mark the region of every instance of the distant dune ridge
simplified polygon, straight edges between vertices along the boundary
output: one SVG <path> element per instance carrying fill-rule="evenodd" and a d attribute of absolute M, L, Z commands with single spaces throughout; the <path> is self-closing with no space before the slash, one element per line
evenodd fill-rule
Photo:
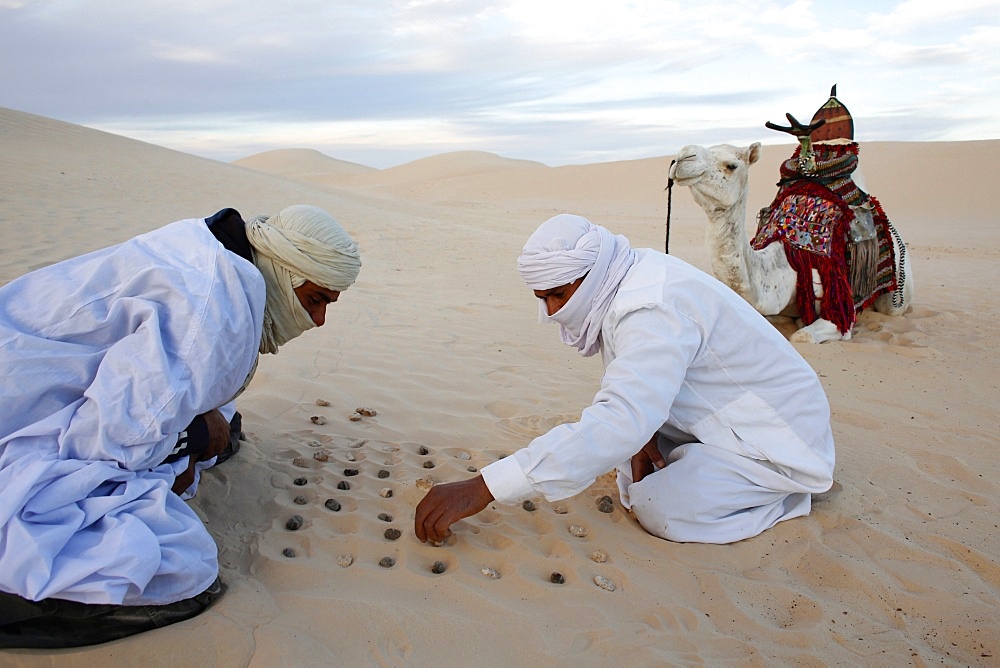
<path fill-rule="evenodd" d="M 917 289 L 914 309 L 900 319 L 863 313 L 851 341 L 797 347 L 819 375 L 830 397 L 838 456 L 835 488 L 814 498 L 813 513 L 731 546 L 675 544 L 649 537 L 620 506 L 611 473 L 573 500 L 534 500 L 535 511 L 497 505 L 456 525 L 453 540 L 440 549 L 420 544 L 412 534 L 413 508 L 432 482 L 462 479 L 562 422 L 574 420 L 598 390 L 602 364 L 560 344 L 555 328 L 538 326 L 536 301 L 517 275 L 514 259 L 537 224 L 559 212 L 576 212 L 629 237 L 633 245 L 662 248 L 671 147 L 650 147 L 650 159 L 555 167 L 476 151 L 449 153 L 378 171 L 301 147 L 262 153 L 226 164 L 18 111 L 0 108 L 0 281 L 182 218 L 207 216 L 229 205 L 248 217 L 305 202 L 328 209 L 359 240 L 364 264 L 360 278 L 329 311 L 327 323 L 264 359 L 240 406 L 248 439 L 238 456 L 206 474 L 193 506 L 219 545 L 222 574 L 231 589 L 216 607 L 194 620 L 111 644 L 65 652 L 0 652 L 2 665 L 387 665 L 996 665 L 1000 652 L 1000 567 L 997 331 L 1000 326 L 1000 191 L 994 183 L 1000 141 L 899 143 L 861 141 L 861 165 L 870 188 L 910 246 Z M 674 192 L 670 252 L 708 271 L 703 214 L 683 188 Z M 779 165 L 793 146 L 767 145 L 751 173 L 750 214 L 774 197 Z M 298 532 L 285 529 L 293 513 L 305 519 Z M 613 496 L 613 513 L 599 512 L 598 500 Z M 376 409 L 376 416 L 349 419 L 362 406 Z M 597 576 L 615 582 L 614 592 L 595 585 Z M 692 136 L 689 143 L 714 144 L 713 138 Z"/>

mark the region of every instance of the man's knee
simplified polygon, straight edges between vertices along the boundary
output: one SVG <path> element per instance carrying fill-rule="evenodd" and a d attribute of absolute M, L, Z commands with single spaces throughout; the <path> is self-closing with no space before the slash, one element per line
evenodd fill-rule
<path fill-rule="evenodd" d="M 697 517 L 702 514 L 697 508 L 703 506 L 703 501 L 684 492 L 678 493 L 679 485 L 655 484 L 666 480 L 654 479 L 666 470 L 648 476 L 638 483 L 632 484 L 628 489 L 631 502 L 631 509 L 641 526 L 652 535 L 675 542 L 689 542 L 698 539 L 693 537 L 697 533 L 692 525 L 697 523 Z"/>

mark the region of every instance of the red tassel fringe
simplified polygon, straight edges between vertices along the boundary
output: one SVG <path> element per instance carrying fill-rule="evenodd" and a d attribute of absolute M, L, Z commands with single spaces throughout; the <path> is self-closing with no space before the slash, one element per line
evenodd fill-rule
<path fill-rule="evenodd" d="M 825 256 L 802 249 L 783 239 L 783 244 L 787 259 L 797 275 L 796 296 L 798 310 L 805 325 L 809 325 L 820 316 L 834 323 L 842 334 L 850 332 L 856 319 L 853 297 L 846 268 L 846 249 L 848 226 L 853 217 L 853 212 L 842 200 L 827 188 L 817 183 L 803 180 L 788 185 L 780 189 L 772 208 L 782 199 L 791 195 L 803 195 L 823 198 L 835 204 L 840 214 L 831 229 L 831 256 Z M 818 316 L 815 307 L 816 297 L 813 286 L 812 273 L 814 269 L 818 272 L 823 289 Z"/>

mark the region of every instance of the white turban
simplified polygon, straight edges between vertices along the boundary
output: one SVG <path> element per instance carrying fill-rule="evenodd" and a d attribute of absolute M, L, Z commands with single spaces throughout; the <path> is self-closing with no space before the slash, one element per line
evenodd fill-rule
<path fill-rule="evenodd" d="M 293 205 L 270 217 L 258 215 L 246 224 L 247 237 L 254 250 L 255 264 L 264 277 L 266 288 L 264 330 L 260 348 L 260 353 L 275 353 L 280 346 L 316 325 L 293 291 L 308 280 L 322 287 L 339 292 L 346 290 L 357 278 L 361 265 L 358 247 L 345 230 L 328 213 L 316 207 L 304 205 Z"/>
<path fill-rule="evenodd" d="M 576 215 L 560 214 L 543 223 L 528 239 L 517 262 L 519 274 L 532 290 L 545 290 L 569 284 L 586 275 L 583 281 L 569 300 L 552 317 L 548 316 L 544 301 L 539 302 L 540 320 L 559 323 L 562 342 L 577 348 L 583 356 L 591 356 L 600 349 L 600 333 L 604 318 L 621 281 L 636 259 L 627 239 Z"/>

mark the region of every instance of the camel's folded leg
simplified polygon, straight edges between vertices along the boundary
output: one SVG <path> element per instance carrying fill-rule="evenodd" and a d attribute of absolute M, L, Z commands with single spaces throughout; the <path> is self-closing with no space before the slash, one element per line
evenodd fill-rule
<path fill-rule="evenodd" d="M 832 340 L 850 340 L 851 336 L 850 331 L 842 335 L 835 324 L 828 320 L 820 318 L 814 321 L 813 323 L 798 330 L 790 337 L 790 341 L 801 343 L 821 343 Z"/>

